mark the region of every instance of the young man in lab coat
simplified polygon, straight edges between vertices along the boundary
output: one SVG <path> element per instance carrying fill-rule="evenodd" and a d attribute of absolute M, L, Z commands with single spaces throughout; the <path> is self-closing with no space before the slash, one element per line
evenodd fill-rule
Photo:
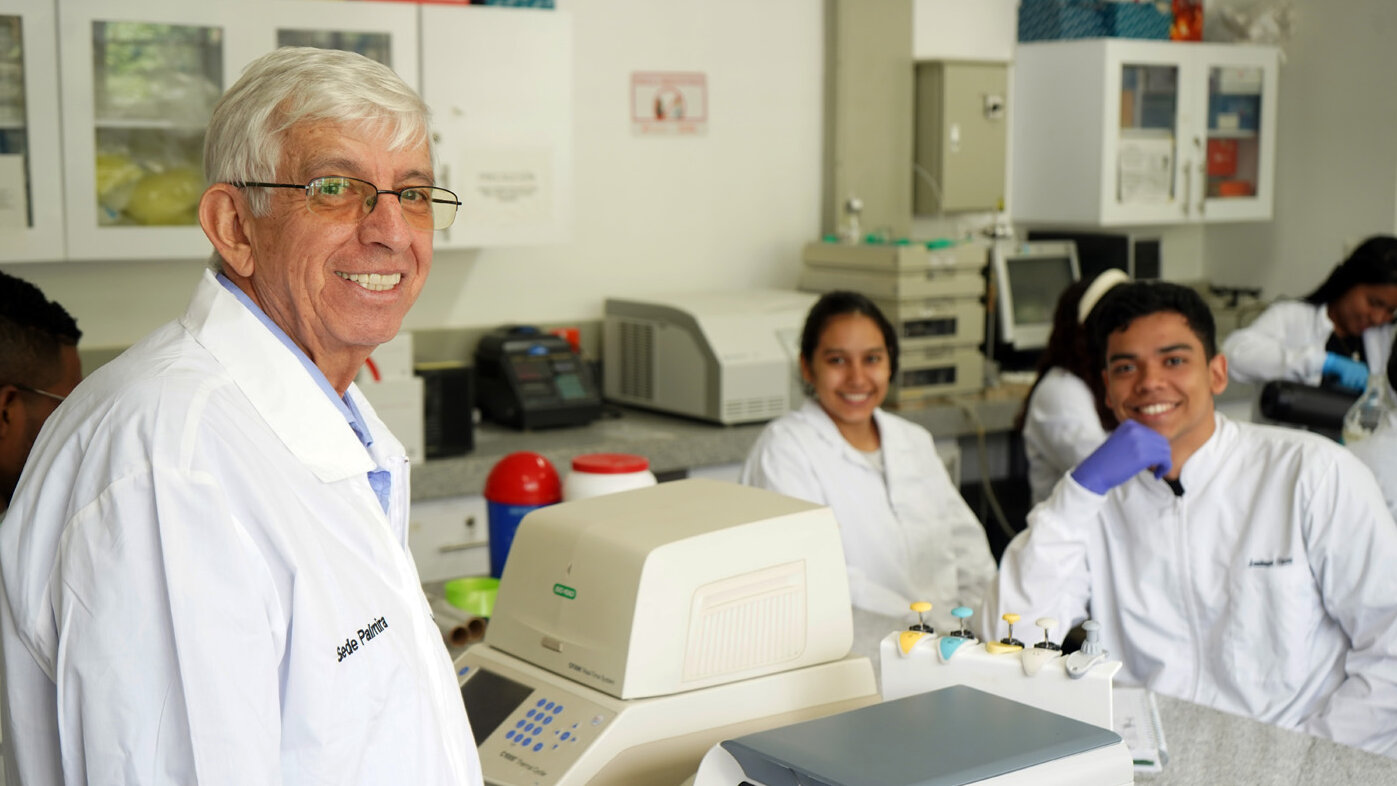
<path fill-rule="evenodd" d="M 27 458 L 40 429 L 56 408 L 81 380 L 81 366 L 76 347 L 81 334 L 74 319 L 58 303 L 48 300 L 40 290 L 28 282 L 0 271 L 0 520 L 4 516 Z"/>
<path fill-rule="evenodd" d="M 215 107 L 205 139 L 206 190 L 199 205 L 199 219 L 215 250 L 214 264 L 197 285 L 186 312 L 87 378 L 40 436 L 0 537 L 1 619 L 5 663 L 7 784 L 14 786 L 92 783 L 190 784 L 481 784 L 480 765 L 450 660 L 428 610 L 407 545 L 408 463 L 405 452 L 351 382 L 373 349 L 395 335 L 431 269 L 433 232 L 452 221 L 458 201 L 449 191 L 434 188 L 426 104 L 390 70 L 356 54 L 285 47 L 254 61 Z"/>
<path fill-rule="evenodd" d="M 1213 317 L 1195 291 L 1174 284 L 1139 282 L 1116 287 L 1095 309 L 1087 327 L 1105 367 L 1106 398 L 1122 424 L 1100 448 L 1081 462 L 1029 516 L 1029 527 L 1008 546 L 985 612 L 989 621 L 1006 612 L 1059 618 L 1067 629 L 1089 615 L 1101 623 L 1104 647 L 1125 665 L 1120 677 L 1162 693 L 1389 755 L 1397 755 L 1397 571 L 1397 530 L 1370 471 L 1338 445 L 1310 433 L 1233 421 L 1214 411 L 1213 397 L 1227 385 L 1227 359 L 1215 351 Z"/>

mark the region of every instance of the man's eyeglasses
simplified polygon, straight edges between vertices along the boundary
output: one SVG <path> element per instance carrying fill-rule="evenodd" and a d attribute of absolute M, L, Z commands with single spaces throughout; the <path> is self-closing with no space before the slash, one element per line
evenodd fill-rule
<path fill-rule="evenodd" d="M 26 385 L 18 383 L 8 383 L 13 387 L 18 389 L 52 399 L 58 402 L 63 402 L 68 397 L 66 396 L 39 389 Z"/>
<path fill-rule="evenodd" d="M 447 189 L 431 186 L 416 186 L 395 190 L 378 189 L 376 185 L 360 179 L 342 176 L 326 176 L 313 179 L 304 185 L 293 184 L 241 181 L 228 183 L 236 187 L 286 188 L 303 189 L 306 195 L 306 205 L 311 212 L 341 223 L 358 223 L 372 212 L 381 194 L 392 194 L 398 198 L 406 223 L 417 229 L 446 229 L 453 224 L 460 202 L 455 194 Z"/>

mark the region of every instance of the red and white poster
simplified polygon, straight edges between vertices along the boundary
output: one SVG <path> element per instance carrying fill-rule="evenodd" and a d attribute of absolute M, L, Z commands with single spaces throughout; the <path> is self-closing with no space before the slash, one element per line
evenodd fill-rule
<path fill-rule="evenodd" d="M 706 74 L 690 72 L 633 72 L 631 80 L 633 129 L 636 134 L 651 135 L 700 135 L 705 133 L 708 120 Z"/>

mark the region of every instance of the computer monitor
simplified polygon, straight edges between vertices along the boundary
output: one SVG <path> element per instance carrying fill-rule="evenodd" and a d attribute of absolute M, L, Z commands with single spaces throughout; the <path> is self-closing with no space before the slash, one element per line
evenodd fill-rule
<path fill-rule="evenodd" d="M 1158 279 L 1161 274 L 1161 238 L 1156 234 L 1114 233 L 1051 229 L 1029 229 L 1027 237 L 1030 242 L 1045 240 L 1072 241 L 1076 244 L 1080 278 L 1092 279 L 1109 268 L 1122 269 L 1135 280 Z"/>
<path fill-rule="evenodd" d="M 1046 346 L 1051 331 L 1056 304 L 1062 292 L 1080 277 L 1075 243 L 1068 241 L 1041 241 L 995 247 L 992 253 L 992 266 L 996 282 L 998 322 L 998 341 L 1017 351 L 1041 349 Z"/>

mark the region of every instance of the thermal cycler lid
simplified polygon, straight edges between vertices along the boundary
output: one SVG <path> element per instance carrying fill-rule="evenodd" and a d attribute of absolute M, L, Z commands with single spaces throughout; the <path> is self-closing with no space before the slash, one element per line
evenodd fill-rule
<path fill-rule="evenodd" d="M 1115 732 L 965 686 L 954 686 L 721 742 L 750 779 L 769 784 L 796 782 L 813 786 L 852 786 L 875 783 L 891 786 L 957 786 L 978 782 L 1047 762 L 1121 743 L 1121 737 Z"/>

